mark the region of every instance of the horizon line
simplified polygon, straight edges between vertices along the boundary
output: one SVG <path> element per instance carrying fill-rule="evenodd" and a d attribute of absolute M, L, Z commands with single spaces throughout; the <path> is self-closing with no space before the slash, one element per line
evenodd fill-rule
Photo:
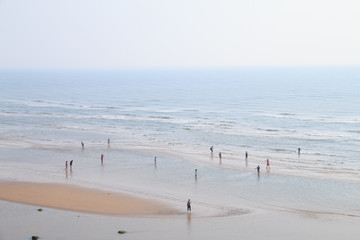
<path fill-rule="evenodd" d="M 1 68 L 0 66 L 0 71 L 163 71 L 196 70 L 231 70 L 252 69 L 256 69 L 261 68 L 266 69 L 288 68 L 286 69 L 297 68 L 317 68 L 340 67 L 360 67 L 360 64 L 299 64 L 295 65 L 254 65 L 232 66 L 199 66 L 185 67 L 187 66 L 179 67 L 151 67 L 117 68 L 72 68 L 74 67 L 68 68 L 63 67 L 45 68 Z"/>

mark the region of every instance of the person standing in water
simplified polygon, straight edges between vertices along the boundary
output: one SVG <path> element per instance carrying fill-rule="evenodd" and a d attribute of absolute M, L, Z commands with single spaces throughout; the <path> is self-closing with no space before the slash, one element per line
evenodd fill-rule
<path fill-rule="evenodd" d="M 82 149 L 84 150 L 84 144 L 81 140 Z"/>
<path fill-rule="evenodd" d="M 221 152 L 219 152 L 219 153 L 219 157 L 221 160 L 222 156 Z"/>
<path fill-rule="evenodd" d="M 195 176 L 197 179 L 198 172 L 197 168 L 196 170 L 195 168 Z"/>
<path fill-rule="evenodd" d="M 110 138 L 108 138 L 108 144 L 110 144 Z"/>
<path fill-rule="evenodd" d="M 190 199 L 188 199 L 187 204 L 187 211 L 191 211 L 191 203 Z"/>
<path fill-rule="evenodd" d="M 213 146 L 211 146 L 210 149 L 211 153 L 213 153 Z"/>
<path fill-rule="evenodd" d="M 245 155 L 245 160 L 249 159 L 248 158 L 248 152 L 246 150 Z"/>
<path fill-rule="evenodd" d="M 301 148 L 298 148 L 298 154 L 300 157 L 301 152 L 300 154 L 301 151 Z"/>
<path fill-rule="evenodd" d="M 270 164 L 269 159 L 267 159 L 266 168 L 267 172 L 270 173 Z"/>
<path fill-rule="evenodd" d="M 101 154 L 101 163 L 103 163 L 103 160 L 104 156 L 105 155 Z"/>
<path fill-rule="evenodd" d="M 68 161 L 66 161 L 65 168 L 66 170 L 68 167 Z"/>
<path fill-rule="evenodd" d="M 70 169 L 72 169 L 73 160 L 71 160 L 70 163 Z"/>
<path fill-rule="evenodd" d="M 257 169 L 258 174 L 260 174 L 260 166 L 258 165 L 256 169 Z"/>
<path fill-rule="evenodd" d="M 157 157 L 155 155 L 154 161 L 154 165 L 158 164 L 157 163 Z"/>

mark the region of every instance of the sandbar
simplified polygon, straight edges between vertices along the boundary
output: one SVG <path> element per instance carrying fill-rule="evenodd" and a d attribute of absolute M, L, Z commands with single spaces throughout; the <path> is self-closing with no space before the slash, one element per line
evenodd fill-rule
<path fill-rule="evenodd" d="M 42 183 L 7 182 L 0 182 L 0 200 L 8 201 L 33 205 L 41 207 L 46 207 L 73 211 L 111 215 L 135 216 L 148 215 L 166 215 L 177 214 L 176 210 L 163 203 L 149 199 L 137 197 L 129 195 L 87 188 L 64 184 Z"/>

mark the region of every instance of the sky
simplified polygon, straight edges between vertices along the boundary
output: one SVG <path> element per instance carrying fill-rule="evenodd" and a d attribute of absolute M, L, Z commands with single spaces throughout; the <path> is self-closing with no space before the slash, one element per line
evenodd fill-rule
<path fill-rule="evenodd" d="M 0 69 L 106 69 L 191 68 L 298 65 L 360 65 L 360 1 L 356 0 L 177 0 L 20 0 L 0 0 Z"/>

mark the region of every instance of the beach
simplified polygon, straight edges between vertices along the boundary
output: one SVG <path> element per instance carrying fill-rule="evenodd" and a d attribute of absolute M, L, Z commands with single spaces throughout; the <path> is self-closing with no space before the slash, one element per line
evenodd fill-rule
<path fill-rule="evenodd" d="M 356 79 L 349 79 L 338 86 L 336 82 L 343 72 L 332 70 L 311 70 L 306 74 L 299 70 L 266 70 L 260 69 L 226 73 L 209 72 L 169 73 L 119 73 L 63 73 L 59 75 L 54 72 L 3 74 L 0 83 L 0 215 L 0 239 L 29 239 L 33 234 L 45 239 L 113 239 L 119 237 L 118 230 L 128 231 L 120 238 L 129 239 L 280 239 L 356 239 L 360 222 L 360 165 L 358 160 L 359 150 L 359 121 L 356 110 L 360 103 Z M 284 80 L 296 77 L 316 76 L 317 86 L 312 85 L 313 78 L 298 82 L 283 84 Z M 192 203 L 192 211 L 188 212 L 185 205 L 189 198 Z M 332 72 L 331 79 L 321 77 L 327 71 Z M 73 161 L 73 165 L 66 168 L 66 161 Z M 271 84 L 263 80 L 272 75 Z M 30 85 L 25 79 L 35 79 Z M 265 167 L 269 158 L 270 168 Z M 97 84 L 100 76 L 103 84 Z M 301 155 L 296 151 L 301 146 Z M 260 172 L 255 169 L 259 164 Z"/>
<path fill-rule="evenodd" d="M 358 190 L 357 183 L 350 189 L 341 189 L 345 186 L 352 187 L 348 184 L 339 185 L 314 179 L 309 180 L 287 177 L 277 177 L 265 172 L 249 174 L 226 169 L 220 170 L 216 168 L 197 165 L 178 159 L 160 154 L 155 168 L 153 161 L 147 153 L 119 150 L 115 144 L 105 153 L 104 164 L 100 164 L 100 159 L 88 159 L 92 155 L 107 147 L 105 142 L 103 148 L 98 149 L 98 145 L 87 144 L 87 150 L 71 149 L 65 151 L 14 147 L 13 153 L 31 152 L 33 161 L 29 164 L 16 164 L 11 159 L 7 161 L 2 158 L 2 181 L 0 185 L 0 206 L 2 217 L 0 221 L 0 239 L 14 238 L 19 239 L 28 238 L 33 235 L 38 235 L 45 239 L 93 239 L 117 237 L 119 229 L 128 231 L 122 238 L 166 239 L 170 236 L 175 239 L 217 239 L 223 237 L 234 239 L 241 237 L 248 239 L 264 239 L 270 237 L 276 239 L 338 239 L 344 236 L 348 239 L 357 239 L 359 213 L 355 199 Z M 53 159 L 57 159 L 57 155 L 79 153 L 74 163 L 72 171 L 64 169 L 64 164 L 43 159 L 50 152 Z M 192 212 L 186 212 L 186 202 L 189 197 L 192 202 Z M 8 152 L 10 148 L 0 148 L 1 153 Z M 198 169 L 198 177 L 194 177 L 194 168 Z M 121 162 L 115 156 L 121 156 Z"/>

